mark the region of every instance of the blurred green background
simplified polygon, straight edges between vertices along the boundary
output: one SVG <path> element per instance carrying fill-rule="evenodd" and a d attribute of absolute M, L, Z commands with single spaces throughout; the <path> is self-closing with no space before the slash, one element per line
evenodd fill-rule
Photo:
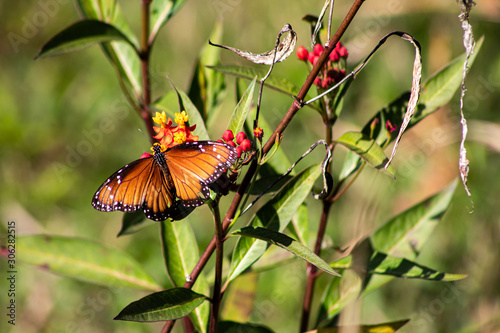
<path fill-rule="evenodd" d="M 18 235 L 40 233 L 81 237 L 127 251 L 142 263 L 158 281 L 167 284 L 157 227 L 153 226 L 131 236 L 116 238 L 121 224 L 121 213 L 106 214 L 95 211 L 90 204 L 93 193 L 111 173 L 149 149 L 148 140 L 138 130 L 144 128 L 138 116 L 125 102 L 114 71 L 97 45 L 77 53 L 33 61 L 34 57 L 45 41 L 80 17 L 73 1 L 40 0 L 0 2 L 0 207 L 2 242 L 5 238 L 7 221 L 15 221 Z M 482 0 L 472 12 L 471 20 L 476 40 L 485 35 L 484 44 L 468 76 L 465 109 L 470 128 L 468 145 L 470 168 L 469 184 L 474 202 L 474 210 L 460 184 L 451 206 L 417 262 L 445 272 L 468 274 L 468 279 L 452 284 L 410 280 L 397 280 L 365 298 L 352 318 L 352 322 L 373 323 L 409 318 L 413 320 L 400 332 L 500 332 L 500 208 L 498 197 L 500 189 L 500 112 L 500 3 L 496 0 Z M 368 169 L 333 209 L 327 235 L 332 243 L 342 245 L 372 230 L 397 213 L 445 187 L 457 176 L 459 135 L 458 94 L 452 102 L 405 134 L 394 162 L 398 181 Z M 290 1 L 190 0 L 163 29 L 153 50 L 151 72 L 155 99 L 170 91 L 166 75 L 181 89 L 187 90 L 197 57 L 216 21 L 221 18 L 224 27 L 223 44 L 255 52 L 262 52 L 273 47 L 276 35 L 286 22 L 298 32 L 298 45 L 309 47 L 309 27 L 300 18 L 306 14 L 318 14 L 324 1 Z M 6 324 L 6 269 L 4 260 L 0 260 L 0 332 L 158 332 L 162 325 L 115 322 L 111 320 L 124 306 L 147 293 L 134 290 L 115 290 L 57 276 L 29 266 L 18 266 L 17 322 L 15 327 Z M 348 62 L 350 70 L 361 61 L 384 35 L 394 29 L 411 33 L 423 46 L 423 80 L 463 52 L 458 4 L 454 1 L 377 1 L 366 1 L 342 40 L 350 52 Z M 354 82 L 348 94 L 340 121 L 334 128 L 334 138 L 348 130 L 359 129 L 378 110 L 410 87 L 414 52 L 412 46 L 392 38 L 376 55 Z M 266 324 L 277 332 L 297 332 L 305 274 L 304 264 L 298 261 L 259 276 L 259 292 L 250 321 Z M 320 115 L 305 107 L 284 134 L 283 145 L 291 160 L 295 160 L 324 133 Z M 273 126 L 277 124 L 293 100 L 270 90 L 264 92 L 263 113 Z M 205 219 L 208 209 L 202 206 L 189 217 L 202 249 L 213 235 L 213 222 Z M 304 64 L 294 57 L 276 66 L 275 73 L 301 85 L 307 74 Z M 138 31 L 140 1 L 121 1 L 123 9 L 133 28 Z M 220 117 L 225 120 L 235 106 L 234 80 L 228 79 L 228 93 Z M 352 2 L 336 1 L 335 28 Z M 103 119 L 111 119 L 114 129 L 101 136 L 93 135 Z M 319 215 L 319 204 L 310 200 L 310 227 L 313 231 Z M 232 54 L 222 52 L 222 64 L 250 65 Z M 213 138 L 219 137 L 224 127 L 223 121 L 219 128 L 209 129 Z M 319 152 L 301 165 L 316 163 L 321 159 Z M 339 152 L 334 161 L 343 161 Z"/>

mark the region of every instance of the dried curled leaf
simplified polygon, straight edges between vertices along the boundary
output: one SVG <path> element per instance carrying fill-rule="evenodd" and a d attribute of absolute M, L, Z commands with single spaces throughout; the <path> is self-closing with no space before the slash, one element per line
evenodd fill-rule
<path fill-rule="evenodd" d="M 463 43 L 466 50 L 466 57 L 463 66 L 462 82 L 460 100 L 460 122 L 462 126 L 462 136 L 459 151 L 459 170 L 461 179 L 465 190 L 470 200 L 473 210 L 473 203 L 470 191 L 467 185 L 467 182 L 469 170 L 469 161 L 467 158 L 467 151 L 465 147 L 465 142 L 468 130 L 467 123 L 463 112 L 464 98 L 466 90 L 465 81 L 468 69 L 469 60 L 474 48 L 475 44 L 471 26 L 469 22 L 469 14 L 472 8 L 476 4 L 471 0 L 460 0 L 461 8 L 461 13 L 459 18 L 462 23 L 462 28 L 464 32 L 463 37 Z"/>
<path fill-rule="evenodd" d="M 420 43 L 407 33 L 397 33 L 401 38 L 406 40 L 410 42 L 414 45 L 415 49 L 415 57 L 412 76 L 412 83 L 411 92 L 405 115 L 397 137 L 394 144 L 393 150 L 389 159 L 384 168 L 385 171 L 389 166 L 392 160 L 395 155 L 397 148 L 402 136 L 415 112 L 419 98 L 420 92 L 421 75 L 422 67 L 422 63 Z"/>
<path fill-rule="evenodd" d="M 294 50 L 297 38 L 297 34 L 292 28 L 290 24 L 285 24 L 285 25 L 278 35 L 276 42 L 275 48 L 267 52 L 260 54 L 256 54 L 223 45 L 213 43 L 209 40 L 209 44 L 215 46 L 223 48 L 231 51 L 246 59 L 258 64 L 272 65 L 273 64 L 285 60 Z M 287 32 L 289 33 L 287 37 L 280 43 L 279 41 L 282 35 Z"/>

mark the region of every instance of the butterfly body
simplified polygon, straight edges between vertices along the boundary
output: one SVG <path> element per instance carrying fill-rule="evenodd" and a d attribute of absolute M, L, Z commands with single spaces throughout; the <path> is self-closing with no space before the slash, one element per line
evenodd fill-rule
<path fill-rule="evenodd" d="M 109 177 L 96 192 L 91 203 L 95 209 L 106 212 L 118 210 L 128 212 L 143 210 L 147 218 L 158 221 L 167 219 L 178 220 L 187 216 L 194 208 L 203 204 L 205 199 L 210 195 L 209 185 L 217 180 L 223 172 L 235 162 L 237 155 L 236 150 L 232 147 L 223 143 L 208 141 L 195 141 L 178 145 L 162 152 L 159 146 L 154 145 L 154 155 L 134 161 L 126 165 Z"/>

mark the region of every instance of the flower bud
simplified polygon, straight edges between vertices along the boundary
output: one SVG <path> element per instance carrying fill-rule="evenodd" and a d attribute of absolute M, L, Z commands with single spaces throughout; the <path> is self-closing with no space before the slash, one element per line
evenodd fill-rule
<path fill-rule="evenodd" d="M 348 52 L 346 48 L 345 47 L 341 47 L 338 51 L 338 55 L 343 58 L 347 58 L 348 56 Z"/>
<path fill-rule="evenodd" d="M 313 63 L 314 59 L 316 56 L 313 52 L 310 52 L 308 55 L 308 61 L 311 63 Z"/>
<path fill-rule="evenodd" d="M 337 62 L 339 59 L 339 55 L 337 51 L 337 49 L 335 49 L 330 53 L 329 57 L 330 61 L 335 62 Z"/>
<path fill-rule="evenodd" d="M 251 150 L 252 144 L 250 140 L 246 139 L 245 139 L 241 142 L 240 146 L 243 151 L 247 152 L 247 151 Z"/>
<path fill-rule="evenodd" d="M 316 44 L 314 47 L 314 54 L 319 56 L 323 51 L 323 46 L 320 44 Z"/>
<path fill-rule="evenodd" d="M 237 144 L 241 144 L 243 140 L 247 139 L 247 137 L 245 133 L 243 132 L 239 132 L 238 134 L 237 132 L 236 138 L 236 142 Z"/>
<path fill-rule="evenodd" d="M 227 143 L 225 144 L 227 144 L 233 147 L 236 147 L 236 143 L 234 141 L 230 140 L 229 140 L 225 142 Z"/>
<path fill-rule="evenodd" d="M 229 141 L 233 140 L 234 138 L 234 136 L 232 130 L 229 129 L 224 132 L 222 137 L 224 141 L 228 142 Z"/>
<path fill-rule="evenodd" d="M 299 46 L 296 53 L 299 60 L 306 61 L 308 60 L 308 57 L 309 53 L 305 47 L 301 46 Z"/>
<path fill-rule="evenodd" d="M 259 127 L 256 127 L 254 130 L 254 136 L 258 139 L 262 139 L 263 135 L 263 129 Z"/>

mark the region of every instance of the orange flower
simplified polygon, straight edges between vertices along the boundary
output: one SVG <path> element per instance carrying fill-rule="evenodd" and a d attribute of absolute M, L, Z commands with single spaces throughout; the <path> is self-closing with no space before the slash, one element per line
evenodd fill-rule
<path fill-rule="evenodd" d="M 154 122 L 160 125 L 160 127 L 154 127 L 154 129 L 158 134 L 154 138 L 159 140 L 161 145 L 167 149 L 179 144 L 181 144 L 187 141 L 198 141 L 199 137 L 192 134 L 191 131 L 195 131 L 196 125 L 189 127 L 188 128 L 185 124 L 189 121 L 189 117 L 184 110 L 180 113 L 175 113 L 175 122 L 179 125 L 172 128 L 173 122 L 169 117 L 168 119 L 164 110 L 161 114 L 157 112 L 155 117 L 152 118 Z"/>

